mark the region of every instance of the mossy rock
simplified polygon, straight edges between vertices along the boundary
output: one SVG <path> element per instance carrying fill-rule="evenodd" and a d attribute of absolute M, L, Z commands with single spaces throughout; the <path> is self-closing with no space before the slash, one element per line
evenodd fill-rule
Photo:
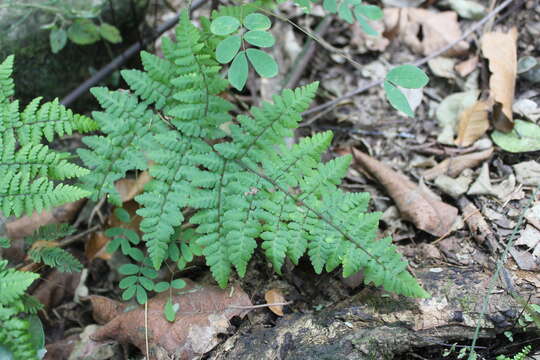
<path fill-rule="evenodd" d="M 16 96 L 24 104 L 38 96 L 42 96 L 47 100 L 64 97 L 81 83 L 92 76 L 92 72 L 107 64 L 111 59 L 106 47 L 109 46 L 114 54 L 118 54 L 123 47 L 135 40 L 129 39 L 129 34 L 135 34 L 134 27 L 138 26 L 144 17 L 147 0 L 116 0 L 111 2 L 103 0 L 64 0 L 54 3 L 54 7 L 64 9 L 83 11 L 89 11 L 92 7 L 96 7 L 96 11 L 105 22 L 115 25 L 120 29 L 124 38 L 123 42 L 119 44 L 104 44 L 103 39 L 91 45 L 77 45 L 69 41 L 65 47 L 56 54 L 52 53 L 49 43 L 50 30 L 42 28 L 55 20 L 56 13 L 31 7 L 19 7 L 23 4 L 35 4 L 44 5 L 48 3 L 38 0 L 18 0 L 12 2 L 16 5 L 5 8 L 0 8 L 0 61 L 14 53 L 16 57 L 14 75 L 16 90 Z"/>

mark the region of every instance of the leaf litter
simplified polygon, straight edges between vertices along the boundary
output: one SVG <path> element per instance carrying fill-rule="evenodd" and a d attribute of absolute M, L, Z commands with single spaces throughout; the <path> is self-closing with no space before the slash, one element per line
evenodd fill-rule
<path fill-rule="evenodd" d="M 190 359 L 204 355 L 220 342 L 218 335 L 227 333 L 230 326 L 229 320 L 236 316 L 243 317 L 251 310 L 252 304 L 248 296 L 240 287 L 236 286 L 226 289 L 221 289 L 215 286 L 197 284 L 189 279 L 185 279 L 186 287 L 180 290 L 173 290 L 172 294 L 164 292 L 148 300 L 147 312 L 143 306 L 134 307 L 100 296 L 90 296 L 95 320 L 105 325 L 98 329 L 90 338 L 96 342 L 115 340 L 121 343 L 131 343 L 140 349 L 142 353 L 146 353 L 146 340 L 150 347 L 149 351 L 158 359 Z M 179 309 L 177 313 L 175 322 L 168 322 L 163 315 L 163 308 L 171 295 L 173 304 L 178 304 Z M 143 325 L 147 323 L 148 329 Z"/>
<path fill-rule="evenodd" d="M 353 154 L 356 161 L 356 165 L 361 167 L 376 179 L 385 189 L 395 202 L 403 218 L 413 223 L 417 228 L 427 232 L 435 236 L 443 236 L 452 230 L 459 218 L 457 209 L 439 200 L 435 196 L 411 181 L 405 176 L 394 171 L 390 167 L 353 148 Z"/>

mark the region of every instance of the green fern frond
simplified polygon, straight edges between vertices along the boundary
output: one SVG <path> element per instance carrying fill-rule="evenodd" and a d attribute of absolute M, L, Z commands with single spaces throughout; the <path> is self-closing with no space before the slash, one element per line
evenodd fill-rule
<path fill-rule="evenodd" d="M 42 99 L 38 97 L 29 103 L 23 112 L 21 112 L 20 121 L 12 126 L 18 137 L 21 144 L 39 144 L 43 136 L 48 142 L 52 141 L 55 135 L 59 136 L 70 135 L 75 131 L 86 132 L 97 130 L 98 127 L 96 122 L 89 118 L 81 115 L 76 115 L 69 109 L 60 104 L 58 99 L 38 105 Z"/>
<path fill-rule="evenodd" d="M 292 148 L 286 147 L 284 139 L 291 136 L 301 120 L 300 114 L 307 108 L 315 96 L 318 84 L 314 83 L 295 90 L 287 90 L 273 97 L 273 101 L 251 109 L 249 115 L 229 116 L 232 105 L 218 95 L 228 86 L 212 53 L 212 40 L 207 33 L 196 28 L 188 19 L 187 12 L 183 12 L 175 34 L 179 42 L 163 41 L 164 60 L 143 54 L 144 72 L 124 71 L 123 75 L 134 95 L 123 94 L 127 101 L 106 100 L 101 89 L 95 94 L 108 115 L 96 114 L 96 118 L 107 137 L 84 140 L 93 150 L 83 155 L 85 163 L 95 169 L 88 177 L 100 196 L 113 192 L 113 181 L 125 175 L 126 171 L 146 168 L 150 160 L 149 170 L 153 179 L 136 199 L 143 207 L 137 211 L 143 218 L 141 227 L 152 264 L 157 270 L 167 257 L 184 264 L 193 256 L 185 246 L 185 239 L 180 239 L 181 246 L 176 246 L 176 231 L 184 221 L 183 211 L 194 208 L 195 214 L 189 218 L 199 236 L 194 242 L 200 246 L 214 277 L 222 288 L 226 286 L 233 267 L 241 277 L 245 275 L 247 265 L 260 241 L 268 259 L 279 273 L 287 256 L 294 264 L 307 253 L 317 273 L 330 271 L 341 265 L 346 276 L 363 269 L 366 281 L 396 293 L 418 297 L 429 296 L 406 270 L 407 263 L 396 250 L 389 239 L 376 240 L 380 213 L 367 213 L 369 195 L 342 192 L 338 187 L 350 164 L 351 157 L 341 157 L 322 164 L 321 157 L 331 143 L 332 133 L 323 133 L 304 139 Z M 135 117 L 132 109 L 146 109 L 150 104 L 159 111 L 154 120 L 145 119 L 145 110 L 140 110 Z M 148 122 L 160 122 L 164 131 L 149 130 Z M 126 159 L 123 154 L 130 151 L 138 157 Z"/>
<path fill-rule="evenodd" d="M 10 243 L 10 239 L 4 237 L 0 237 L 0 248 L 9 248 L 11 244 Z"/>
<path fill-rule="evenodd" d="M 13 80 L 11 76 L 13 68 L 14 60 L 14 56 L 10 54 L 0 65 L 0 104 L 9 103 L 9 98 L 14 95 L 14 84 Z"/>
<path fill-rule="evenodd" d="M 43 263 L 48 266 L 56 268 L 62 272 L 78 272 L 82 270 L 82 264 L 75 257 L 65 250 L 58 247 L 39 246 L 30 250 L 28 254 L 31 260 L 37 263 Z"/>
<path fill-rule="evenodd" d="M 31 245 L 38 241 L 55 241 L 66 237 L 74 233 L 77 230 L 68 224 L 49 224 L 39 227 L 32 235 L 25 237 L 26 244 Z"/>
<path fill-rule="evenodd" d="M 0 138 L 0 148 L 3 147 L 4 153 L 0 155 L 0 173 L 6 173 L 10 171 L 17 173 L 28 173 L 31 178 L 40 177 L 47 177 L 54 180 L 61 180 L 83 176 L 88 174 L 88 170 L 67 161 L 63 155 L 57 152 L 50 150 L 47 146 L 40 144 L 30 144 L 22 146 L 18 151 L 15 151 L 16 145 L 15 138 L 4 136 Z"/>
<path fill-rule="evenodd" d="M 97 129 L 97 123 L 86 117 L 73 114 L 70 110 L 59 104 L 57 100 L 39 105 L 41 98 L 33 99 L 23 112 L 19 112 L 19 102 L 9 100 L 13 93 L 13 83 L 11 79 L 14 57 L 10 55 L 0 66 L 0 175 L 0 209 L 4 216 L 30 214 L 34 211 L 41 211 L 50 207 L 77 200 L 89 194 L 77 187 L 54 182 L 85 175 L 89 171 L 67 161 L 66 155 L 52 151 L 50 148 L 40 143 L 43 137 L 52 142 L 54 135 L 70 134 L 75 130 L 83 132 Z"/>
<path fill-rule="evenodd" d="M 7 260 L 0 260 L 0 304 L 7 305 L 12 303 L 23 295 L 26 290 L 39 276 L 38 274 L 27 272 L 17 271 L 13 269 L 7 268 Z"/>
<path fill-rule="evenodd" d="M 28 320 L 15 317 L 7 317 L 3 320 L 1 315 L 2 311 L 0 311 L 0 321 L 2 321 L 2 327 L 0 327 L 0 345 L 5 345 L 11 352 L 14 360 L 21 360 L 38 359 L 37 352 L 34 346 L 30 332 L 30 324 Z"/>
<path fill-rule="evenodd" d="M 105 112 L 94 112 L 93 116 L 107 136 L 92 136 L 86 137 L 82 140 L 91 150 L 79 148 L 78 153 L 87 166 L 92 167 L 92 174 L 82 177 L 83 187 L 91 193 L 91 198 L 96 200 L 109 193 L 111 202 L 118 205 L 122 202 L 114 186 L 114 182 L 124 177 L 127 171 L 134 169 L 144 170 L 148 168 L 147 160 L 142 150 L 147 137 L 153 132 L 165 128 L 162 120 L 155 114 L 147 108 L 146 104 L 138 102 L 137 97 L 126 92 L 118 91 L 112 92 L 105 88 L 94 88 L 90 91 L 98 99 Z"/>
<path fill-rule="evenodd" d="M 13 171 L 9 171 L 0 178 L 0 209 L 5 216 L 9 216 L 13 214 L 19 218 L 23 213 L 29 215 L 36 211 L 40 212 L 45 209 L 81 199 L 89 195 L 90 193 L 75 186 L 64 184 L 55 185 L 45 177 L 38 177 L 32 181 L 31 174 Z"/>

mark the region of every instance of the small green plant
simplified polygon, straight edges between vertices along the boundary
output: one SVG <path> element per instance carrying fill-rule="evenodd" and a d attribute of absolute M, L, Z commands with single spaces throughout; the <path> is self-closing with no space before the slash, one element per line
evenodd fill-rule
<path fill-rule="evenodd" d="M 48 1 L 25 2 L 8 0 L 6 3 L 0 5 L 0 8 L 15 8 L 27 10 L 28 12 L 37 11 L 48 13 L 53 15 L 52 21 L 42 27 L 45 30 L 50 30 L 49 37 L 50 48 L 53 53 L 58 53 L 66 46 L 68 39 L 78 45 L 90 45 L 102 39 L 111 43 L 118 43 L 122 41 L 120 31 L 114 26 L 102 20 L 99 15 L 105 1 L 104 0 L 97 2 L 93 1 L 83 2 L 79 2 L 76 7 L 71 1 Z"/>
<path fill-rule="evenodd" d="M 269 30 L 272 24 L 268 16 L 257 11 L 265 11 L 260 3 L 254 3 L 237 6 L 222 7 L 212 13 L 212 23 L 202 16 L 201 21 L 206 33 L 209 48 L 215 48 L 215 58 L 221 64 L 231 63 L 228 69 L 227 76 L 231 85 L 238 90 L 242 90 L 248 78 L 250 63 L 259 76 L 269 78 L 276 76 L 278 72 L 278 66 L 273 57 L 259 48 L 271 48 L 275 43 L 275 38 Z M 403 65 L 393 68 L 387 75 L 383 84 L 386 96 L 391 105 L 408 116 L 413 117 L 414 113 L 406 97 L 400 88 L 411 89 L 418 89 L 424 87 L 429 80 L 426 74 L 416 66 L 410 65 Z M 363 4 L 361 0 L 345 0 L 338 2 L 334 0 L 325 0 L 323 4 L 325 9 L 331 13 L 337 13 L 341 18 L 350 23 L 354 22 L 353 13 L 363 30 L 370 35 L 378 35 L 366 20 L 379 20 L 383 15 L 381 9 L 376 6 Z"/>
<path fill-rule="evenodd" d="M 527 345 L 523 347 L 523 349 L 512 357 L 504 356 L 506 355 L 501 355 L 497 356 L 496 360 L 523 360 L 527 359 L 528 355 L 532 350 L 532 346 L 531 345 Z"/>
<path fill-rule="evenodd" d="M 319 159 L 331 142 L 332 135 L 329 131 L 305 139 L 291 148 L 285 147 L 284 138 L 291 135 L 318 89 L 316 83 L 294 90 L 286 90 L 273 98 L 273 103 L 267 103 L 233 119 L 229 113 L 233 106 L 218 95 L 227 88 L 227 81 L 221 77 L 219 64 L 215 58 L 212 38 L 191 23 L 185 11 L 175 32 L 178 42 L 163 40 L 164 60 L 143 51 L 141 57 L 146 71 L 126 70 L 121 73 L 133 92 L 118 91 L 112 92 L 104 88 L 91 89 L 105 111 L 92 113 L 105 136 L 86 137 L 83 141 L 91 148 L 78 151 L 81 157 L 92 172 L 83 178 L 84 186 L 96 200 L 106 195 L 113 204 L 120 205 L 120 199 L 113 183 L 133 170 L 149 170 L 153 179 L 136 199 L 141 206 L 137 213 L 143 217 L 141 227 L 150 262 L 155 270 L 159 270 L 166 259 L 177 257 L 170 249 L 180 249 L 178 261 L 188 262 L 192 255 L 181 247 L 172 247 L 178 228 L 187 220 L 196 227 L 197 238 L 192 241 L 200 248 L 219 286 L 225 287 L 234 268 L 241 277 L 245 275 L 248 263 L 260 239 L 266 256 L 279 274 L 286 257 L 296 264 L 304 253 L 308 255 L 316 272 L 331 271 L 342 264 L 345 277 L 363 269 L 366 283 L 384 286 L 389 291 L 410 296 L 429 296 L 406 270 L 408 264 L 396 251 L 390 238 L 375 240 L 380 213 L 367 213 L 369 197 L 368 193 L 345 193 L 337 187 L 347 170 L 352 158 L 346 156 L 322 164 Z M 127 267 L 123 274 L 135 276 L 143 271 L 139 267 Z M 195 214 L 186 220 L 182 215 L 187 208 L 195 209 Z M 144 283 L 134 290 L 129 290 L 128 295 L 143 293 Z"/>
<path fill-rule="evenodd" d="M 185 287 L 185 282 L 180 279 L 174 279 L 174 269 L 170 269 L 172 275 L 169 281 L 154 282 L 158 274 L 149 258 L 137 246 L 141 241 L 136 231 L 123 227 L 114 227 L 106 230 L 105 235 L 113 239 L 107 244 L 107 252 L 112 253 L 120 249 L 123 254 L 130 258 L 131 262 L 121 266 L 118 270 L 123 277 L 118 286 L 123 290 L 122 299 L 126 301 L 134 297 L 140 305 L 146 303 L 149 291 L 161 292 Z M 175 263 L 178 270 L 184 270 L 187 261 L 191 261 L 193 257 L 202 255 L 202 249 L 196 245 L 196 241 L 189 241 L 193 234 L 191 230 L 184 231 L 180 239 L 179 228 L 172 238 L 180 240 L 176 242 L 171 242 L 167 252 L 170 260 Z M 170 321 L 174 321 L 176 313 L 178 309 L 173 306 L 172 293 L 164 309 L 164 315 Z M 122 223 L 128 224 L 132 221 L 128 212 L 121 208 L 116 208 L 113 213 Z"/>

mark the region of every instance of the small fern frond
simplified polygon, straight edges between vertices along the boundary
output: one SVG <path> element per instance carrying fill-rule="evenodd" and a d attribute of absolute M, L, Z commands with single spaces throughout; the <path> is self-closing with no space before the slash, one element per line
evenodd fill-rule
<path fill-rule="evenodd" d="M 77 187 L 61 184 L 57 184 L 53 181 L 79 177 L 88 174 L 87 170 L 67 161 L 66 155 L 52 151 L 50 148 L 40 143 L 44 136 L 49 142 L 53 140 L 54 135 L 71 134 L 74 129 L 83 132 L 97 129 L 97 125 L 94 121 L 86 117 L 73 114 L 70 110 L 59 104 L 58 100 L 39 105 L 41 98 L 34 99 L 21 114 L 19 110 L 19 103 L 10 99 L 13 94 L 13 84 L 11 77 L 14 57 L 10 55 L 0 66 L 0 175 L 0 210 L 6 216 L 14 215 L 19 216 L 24 213 L 29 214 L 36 210 L 41 211 L 50 207 L 77 200 L 89 194 Z"/>
<path fill-rule="evenodd" d="M 30 332 L 30 322 L 26 319 L 22 319 L 15 317 L 10 317 L 3 319 L 0 318 L 2 321 L 2 327 L 0 327 L 0 344 L 5 345 L 10 350 L 14 360 L 21 360 L 38 359 L 37 353 Z"/>
<path fill-rule="evenodd" d="M 29 258 L 36 263 L 41 263 L 57 269 L 62 272 L 78 272 L 82 270 L 82 264 L 75 257 L 65 250 L 55 246 L 47 246 L 47 242 L 43 242 L 41 246 L 33 247 L 28 253 Z"/>
<path fill-rule="evenodd" d="M 32 235 L 25 237 L 26 244 L 31 245 L 38 241 L 55 241 L 66 237 L 73 234 L 77 230 L 69 224 L 49 224 L 39 227 Z"/>
<path fill-rule="evenodd" d="M 10 54 L 0 65 L 0 104 L 10 103 L 9 102 L 10 97 L 14 95 L 14 84 L 13 80 L 11 76 L 13 68 L 14 62 L 14 56 Z"/>
<path fill-rule="evenodd" d="M 7 267 L 7 260 L 0 260 L 0 304 L 7 305 L 15 301 L 24 294 L 26 290 L 39 276 L 38 274 L 27 272 L 17 271 Z"/>
<path fill-rule="evenodd" d="M 137 202 L 144 207 L 136 212 L 142 216 L 141 229 L 144 233 L 143 238 L 146 242 L 150 258 L 155 268 L 159 269 L 162 263 L 168 256 L 169 242 L 175 232 L 175 228 L 181 225 L 183 221 L 182 209 L 188 204 L 188 197 L 192 190 L 189 184 L 184 180 L 193 168 L 188 167 L 185 157 L 190 150 L 190 145 L 174 132 L 157 135 L 153 140 L 153 150 L 147 154 L 156 164 L 150 168 L 150 174 L 153 178 L 148 190 L 143 194 L 136 197 Z"/>
<path fill-rule="evenodd" d="M 51 151 L 47 146 L 40 144 L 28 144 L 15 151 L 16 142 L 14 138 L 7 136 L 0 137 L 0 148 L 3 147 L 3 154 L 0 154 L 0 173 L 6 173 L 9 171 L 24 173 L 28 173 L 32 178 L 37 177 L 47 177 L 54 180 L 61 180 L 83 176 L 88 174 L 88 170 L 67 161 L 63 155 L 57 152 Z"/>
<path fill-rule="evenodd" d="M 52 141 L 55 135 L 59 136 L 70 135 L 76 130 L 82 133 L 97 130 L 98 127 L 96 122 L 89 118 L 81 115 L 76 115 L 69 109 L 60 104 L 58 99 L 39 105 L 41 98 L 37 98 L 30 102 L 21 114 L 21 121 L 13 126 L 19 140 L 22 145 L 29 144 L 39 144 L 43 136 L 48 142 Z"/>

